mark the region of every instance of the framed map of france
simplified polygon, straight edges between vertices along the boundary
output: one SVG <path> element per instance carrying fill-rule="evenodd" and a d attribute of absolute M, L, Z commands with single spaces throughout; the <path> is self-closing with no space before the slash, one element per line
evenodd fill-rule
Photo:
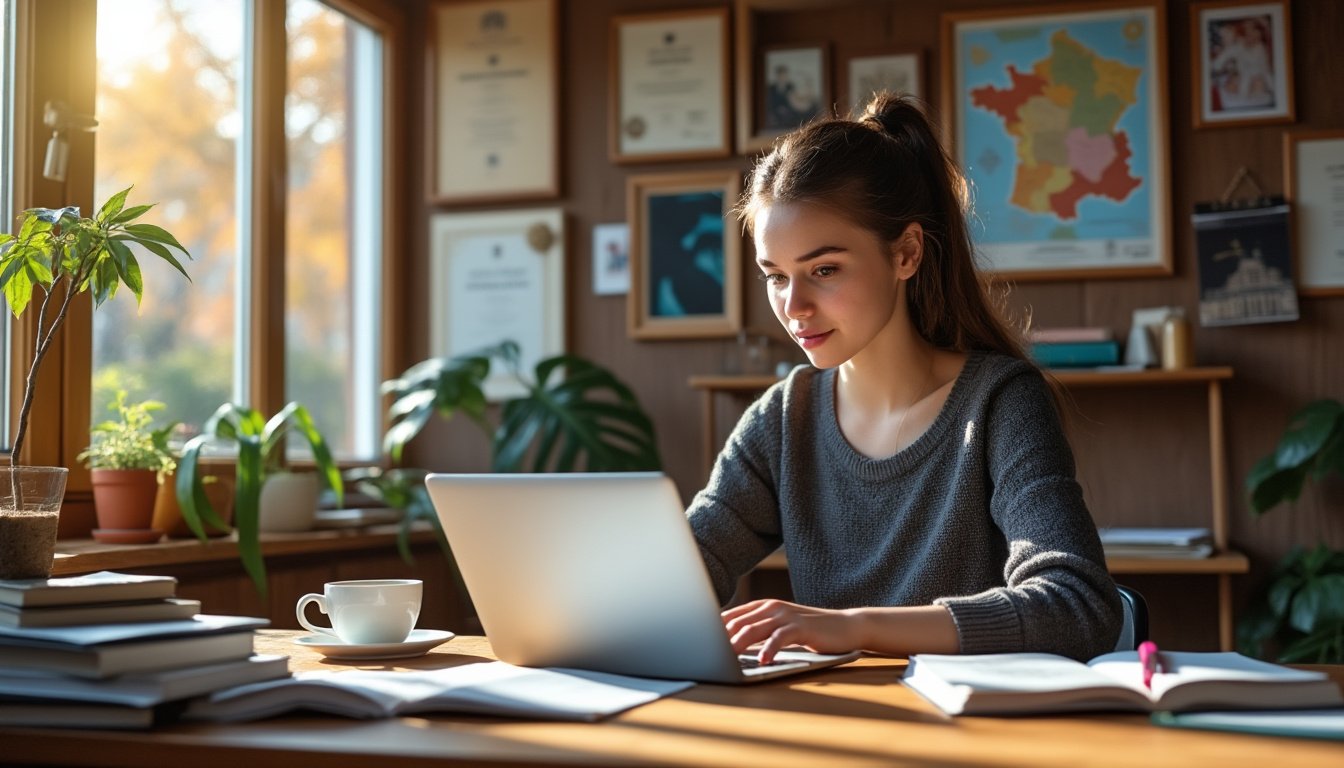
<path fill-rule="evenodd" d="M 971 226 L 975 244 L 991 274 L 1007 279 L 1069 279 L 1171 274 L 1172 270 L 1168 170 L 1165 0 L 1131 0 L 947 14 L 942 17 L 942 76 L 946 139 L 969 184 L 973 208 Z"/>

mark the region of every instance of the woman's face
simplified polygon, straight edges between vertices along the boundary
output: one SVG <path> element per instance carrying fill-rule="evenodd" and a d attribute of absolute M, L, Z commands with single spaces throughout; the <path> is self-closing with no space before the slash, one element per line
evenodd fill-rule
<path fill-rule="evenodd" d="M 833 368 L 859 355 L 895 320 L 899 278 L 894 250 L 874 233 L 825 208 L 806 204 L 778 203 L 760 209 L 754 219 L 754 239 L 757 261 L 776 317 L 817 368 Z"/>

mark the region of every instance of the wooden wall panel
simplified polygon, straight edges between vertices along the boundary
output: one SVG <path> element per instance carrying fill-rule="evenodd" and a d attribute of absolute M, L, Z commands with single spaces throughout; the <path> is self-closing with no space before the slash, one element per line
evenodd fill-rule
<path fill-rule="evenodd" d="M 592 295 L 591 232 L 594 224 L 624 220 L 624 179 L 636 173 L 751 167 L 746 156 L 714 162 L 617 166 L 607 160 L 607 46 L 611 15 L 714 4 L 694 1 L 574 0 L 562 3 L 563 205 L 568 216 L 568 349 L 610 367 L 631 384 L 655 419 L 665 466 L 687 499 L 704 483 L 699 457 L 699 397 L 685 383 L 690 375 L 723 372 L 734 350 L 733 341 L 633 342 L 625 339 L 624 298 Z M 1198 289 L 1189 216 L 1194 202 L 1218 197 L 1239 165 L 1246 165 L 1269 192 L 1282 192 L 1281 137 L 1285 129 L 1344 128 L 1344 100 L 1338 99 L 1338 83 L 1344 80 L 1344 57 L 1337 48 L 1338 31 L 1344 28 L 1344 4 L 1331 0 L 1294 0 L 1293 27 L 1297 122 L 1286 126 L 1192 129 L 1188 0 L 1170 0 L 1167 11 L 1174 273 L 1173 277 L 1013 285 L 1009 306 L 1044 325 L 1097 324 L 1126 331 L 1134 307 L 1179 304 L 1194 312 Z M 1344 548 L 1343 482 L 1309 488 L 1295 509 L 1277 509 L 1259 521 L 1251 518 L 1240 487 L 1251 465 L 1270 449 L 1290 413 L 1309 399 L 1344 396 L 1344 297 L 1303 299 L 1300 322 L 1218 329 L 1194 328 L 1196 362 L 1234 367 L 1236 375 L 1225 391 L 1233 544 L 1252 555 L 1253 573 L 1234 579 L 1239 605 L 1276 559 L 1293 546 L 1322 540 Z M 1083 411 L 1077 434 L 1081 478 L 1104 521 L 1152 522 L 1195 523 L 1208 503 L 1205 412 L 1197 388 L 1091 392 L 1076 398 Z M 799 11 L 790 17 L 762 20 L 762 34 L 831 40 L 836 59 L 881 45 L 925 51 L 927 95 L 939 94 L 937 55 L 940 13 L 996 7 L 1069 5 L 1051 0 L 932 0 L 923 3 L 869 2 Z M 1214 579 L 1145 577 L 1140 587 L 1154 604 L 1157 638 L 1194 648 L 1216 644 L 1212 618 L 1188 630 L 1163 624 L 1162 616 L 1180 617 L 1182 602 L 1212 603 Z M 488 465 L 487 446 L 472 424 L 433 425 L 409 450 L 409 463 L 441 470 L 471 470 Z M 746 279 L 746 322 L 753 332 L 775 337 L 774 359 L 802 361 L 800 353 L 785 343 L 756 279 Z M 427 292 L 416 288 L 406 300 L 409 365 L 428 354 Z M 411 233 L 411 286 L 427 286 L 426 233 L 432 208 L 422 203 Z M 424 146 L 424 104 L 412 104 L 412 146 Z M 423 30 L 427 0 L 409 4 L 413 29 Z M 1173 457 L 1154 463 L 1148 453 L 1156 445 Z M 424 189 L 419 167 L 410 180 L 412 190 Z M 422 69 L 411 92 L 424 94 Z"/>

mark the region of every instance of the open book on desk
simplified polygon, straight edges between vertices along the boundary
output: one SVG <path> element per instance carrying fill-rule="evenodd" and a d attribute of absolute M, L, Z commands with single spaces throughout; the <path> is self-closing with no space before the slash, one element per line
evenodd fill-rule
<path fill-rule="evenodd" d="M 1161 669 L 1153 675 L 1151 691 L 1145 687 L 1137 651 L 1108 653 L 1084 663 L 1052 654 L 913 655 L 902 682 L 948 714 L 1019 714 L 1099 710 L 1123 711 L 1265 709 L 1295 709 L 1344 705 L 1339 688 L 1325 673 L 1293 669 L 1233 653 L 1161 652 Z"/>
<path fill-rule="evenodd" d="M 594 721 L 692 687 L 691 682 L 644 679 L 589 671 L 519 667 L 500 662 L 486 662 L 428 671 L 363 671 L 299 673 L 292 678 L 245 685 L 223 690 L 192 702 L 183 716 L 187 719 L 218 722 L 235 722 L 259 719 L 291 711 L 306 710 L 366 719 L 430 712 L 508 716 L 553 720 Z"/>

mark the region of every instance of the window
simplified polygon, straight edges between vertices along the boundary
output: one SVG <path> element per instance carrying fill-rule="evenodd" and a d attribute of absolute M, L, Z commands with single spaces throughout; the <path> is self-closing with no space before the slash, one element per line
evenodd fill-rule
<path fill-rule="evenodd" d="M 12 189 L 13 171 L 13 143 L 12 122 L 14 94 L 13 81 L 13 42 L 14 38 L 13 5 L 7 0 L 0 0 L 0 214 L 6 223 L 14 221 Z M 11 337 L 10 312 L 4 306 L 0 326 L 0 450 L 8 451 L 12 438 L 10 406 L 10 341 Z M 7 225 L 3 231 L 12 231 Z"/>
<path fill-rule="evenodd" d="M 97 128 L 94 166 L 96 203 L 134 182 L 131 202 L 159 204 L 146 218 L 176 234 L 192 255 L 190 284 L 151 254 L 141 260 L 146 294 L 139 309 L 130 295 L 120 294 L 93 314 L 91 419 L 101 421 L 117 388 L 167 404 L 160 418 L 198 427 L 220 403 L 232 400 L 272 413 L 287 399 L 305 403 L 340 459 L 372 460 L 378 456 L 382 413 L 377 383 L 391 373 L 383 368 L 382 339 L 388 331 L 381 300 L 385 283 L 389 201 L 384 128 L 388 112 L 387 31 L 364 8 L 396 5 L 368 0 L 289 0 L 281 6 L 246 0 L 97 0 Z M 259 158 L 285 158 L 287 187 L 280 199 L 268 199 L 269 170 Z M 256 215 L 258 208 L 283 213 L 279 230 Z M 283 133 L 267 131 L 265 117 L 283 110 Z M 281 61 L 287 74 L 283 89 L 274 86 Z M 268 311 L 274 302 L 283 284 L 283 311 Z M 265 347 L 280 344 L 282 361 Z M 283 34 L 283 54 L 273 41 Z"/>
<path fill-rule="evenodd" d="M 134 399 L 155 399 L 166 403 L 159 423 L 179 422 L 198 428 L 217 406 L 231 399 L 247 402 L 238 374 L 244 347 L 237 343 L 236 317 L 242 311 L 236 279 L 243 251 L 240 247 L 240 196 L 249 193 L 241 178 L 245 95 L 243 77 L 246 5 L 242 0 L 206 3 L 171 3 L 164 0 L 98 0 L 94 205 L 134 183 L 130 203 L 156 203 L 156 209 L 144 219 L 172 231 L 194 257 L 186 266 L 191 283 L 154 255 L 139 253 L 145 292 L 140 306 L 124 291 L 93 313 L 91 416 L 95 423 L 108 418 L 107 406 L 118 389 L 126 389 Z"/>
<path fill-rule="evenodd" d="M 339 456 L 366 457 L 378 456 L 381 419 L 379 387 L 380 337 L 368 330 L 379 326 L 381 238 L 381 124 L 382 41 L 373 30 L 315 0 L 289 0 L 287 15 L 288 86 L 285 111 L 288 175 L 286 222 L 285 399 L 303 401 Z"/>

